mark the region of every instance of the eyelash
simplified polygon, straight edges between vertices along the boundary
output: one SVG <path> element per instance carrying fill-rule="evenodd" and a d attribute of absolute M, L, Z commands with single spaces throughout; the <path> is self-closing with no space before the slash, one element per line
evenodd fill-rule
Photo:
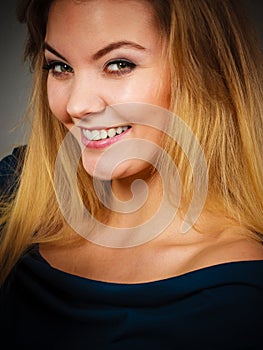
<path fill-rule="evenodd" d="M 68 65 L 62 62 L 58 61 L 52 61 L 43 65 L 43 69 L 46 70 L 51 73 L 53 77 L 59 78 L 63 78 L 62 79 L 69 74 L 73 73 L 73 69 Z M 55 67 L 59 67 L 61 69 L 65 69 L 64 73 L 63 71 L 59 72 L 55 70 L 57 68 Z"/>
<path fill-rule="evenodd" d="M 131 73 L 136 67 L 136 64 L 128 60 L 122 59 L 116 59 L 118 60 L 113 60 L 106 63 L 103 69 L 106 74 L 120 76 Z M 46 70 L 51 73 L 53 77 L 61 79 L 66 78 L 67 75 L 70 74 L 74 73 L 74 70 L 68 65 L 62 62 L 58 61 L 53 61 L 46 63 L 43 67 L 44 70 Z M 110 70 L 109 67 L 113 65 L 116 65 L 118 69 L 114 70 Z M 55 71 L 56 67 L 60 67 L 60 70 L 64 69 L 64 71 L 59 71 L 61 72 Z"/>
<path fill-rule="evenodd" d="M 114 60 L 109 62 L 105 65 L 104 70 L 109 74 L 113 74 L 119 76 L 131 73 L 136 67 L 136 64 L 128 60 L 122 59 L 117 59 L 119 60 Z M 110 73 L 109 68 L 112 65 L 124 65 L 122 68 L 118 67 L 118 70 L 112 70 Z M 107 71 L 108 68 L 108 73 Z"/>

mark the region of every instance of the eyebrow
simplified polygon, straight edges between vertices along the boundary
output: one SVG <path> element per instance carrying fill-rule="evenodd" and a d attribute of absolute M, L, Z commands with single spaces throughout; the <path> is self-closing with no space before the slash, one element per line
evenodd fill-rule
<path fill-rule="evenodd" d="M 64 57 L 51 46 L 46 42 L 44 42 L 43 49 L 46 50 L 47 50 L 63 60 L 67 61 L 65 57 Z"/>
<path fill-rule="evenodd" d="M 115 42 L 111 43 L 105 47 L 96 52 L 92 57 L 93 60 L 97 60 L 104 56 L 108 53 L 114 50 L 118 49 L 122 47 L 129 47 L 134 48 L 138 50 L 147 50 L 144 47 L 136 43 L 129 41 L 117 41 L 119 42 Z M 63 60 L 67 61 L 65 57 L 64 57 L 51 46 L 46 42 L 45 41 L 43 46 L 44 50 L 47 50 Z"/>
<path fill-rule="evenodd" d="M 144 47 L 136 43 L 129 41 L 117 41 L 119 42 L 114 42 L 101 49 L 96 53 L 92 56 L 93 61 L 94 60 L 98 60 L 99 59 L 108 53 L 112 51 L 125 46 L 128 47 L 134 48 L 140 50 L 147 50 Z"/>

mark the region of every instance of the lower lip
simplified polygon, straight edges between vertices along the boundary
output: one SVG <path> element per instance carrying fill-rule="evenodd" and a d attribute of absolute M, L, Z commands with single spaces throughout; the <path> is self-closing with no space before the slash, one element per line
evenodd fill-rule
<path fill-rule="evenodd" d="M 87 148 L 98 149 L 106 148 L 122 139 L 131 129 L 130 127 L 129 129 L 128 129 L 120 134 L 115 136 L 111 138 L 108 138 L 97 141 L 89 140 L 84 136 L 83 129 L 81 133 L 82 138 L 82 142 Z"/>

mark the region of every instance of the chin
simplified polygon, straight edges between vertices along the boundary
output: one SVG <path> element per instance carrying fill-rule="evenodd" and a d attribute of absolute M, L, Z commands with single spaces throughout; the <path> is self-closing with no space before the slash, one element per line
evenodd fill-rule
<path fill-rule="evenodd" d="M 152 168 L 150 164 L 145 161 L 141 160 L 128 160 L 124 161 L 112 168 L 109 163 L 101 162 L 95 162 L 90 159 L 87 159 L 87 157 L 83 157 L 82 162 L 83 162 L 83 166 L 87 173 L 94 178 L 104 181 L 122 180 L 130 178 L 137 179 L 145 178 L 147 174 L 150 175 Z"/>

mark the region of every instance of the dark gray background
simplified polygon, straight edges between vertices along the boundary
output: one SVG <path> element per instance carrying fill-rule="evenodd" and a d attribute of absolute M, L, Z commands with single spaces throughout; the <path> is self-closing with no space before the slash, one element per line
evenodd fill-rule
<path fill-rule="evenodd" d="M 0 30 L 1 36 L 0 45 L 1 53 L 0 57 L 1 77 L 1 88 L 0 100 L 1 116 L 0 139 L 0 157 L 11 152 L 13 147 L 23 142 L 23 136 L 24 132 L 20 121 L 24 116 L 27 105 L 30 87 L 31 75 L 27 67 L 23 62 L 23 50 L 25 38 L 25 26 L 17 22 L 15 12 L 16 0 L 9 0 L 1 2 L 0 21 Z"/>
<path fill-rule="evenodd" d="M 26 122 L 26 127 L 22 129 L 21 121 L 24 117 L 28 101 L 30 89 L 31 77 L 27 65 L 22 62 L 23 50 L 25 38 L 25 26 L 17 23 L 15 13 L 16 0 L 9 0 L 1 3 L 0 20 L 0 28 L 1 38 L 0 42 L 1 54 L 1 90 L 0 99 L 1 117 L 0 140 L 0 158 L 11 152 L 16 145 L 26 142 L 28 131 L 30 128 L 30 124 Z M 245 4 L 247 11 L 253 20 L 257 29 L 259 32 L 263 42 L 263 0 L 236 0 Z"/>

